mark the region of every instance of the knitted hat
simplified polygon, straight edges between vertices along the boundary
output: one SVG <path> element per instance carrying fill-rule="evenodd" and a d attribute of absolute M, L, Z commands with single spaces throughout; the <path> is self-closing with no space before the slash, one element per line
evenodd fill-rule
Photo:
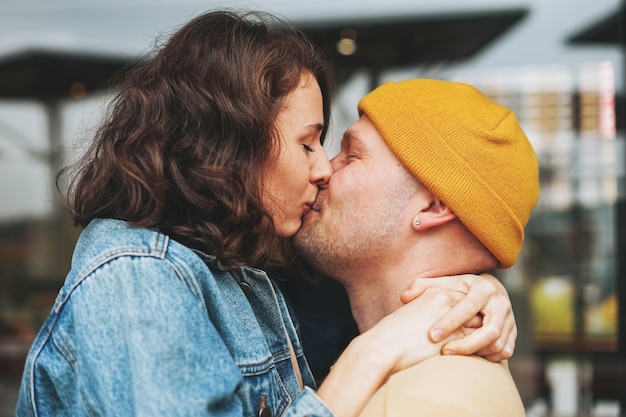
<path fill-rule="evenodd" d="M 510 267 L 516 261 L 524 241 L 524 228 L 539 197 L 538 162 L 533 148 L 510 110 L 493 102 L 473 87 L 464 83 L 424 79 L 413 79 L 397 83 L 388 81 L 364 97 L 359 103 L 359 112 L 367 115 L 398 158 L 410 172 L 435 195 L 448 205 L 462 222 L 490 251 L 499 261 L 502 268 Z"/>

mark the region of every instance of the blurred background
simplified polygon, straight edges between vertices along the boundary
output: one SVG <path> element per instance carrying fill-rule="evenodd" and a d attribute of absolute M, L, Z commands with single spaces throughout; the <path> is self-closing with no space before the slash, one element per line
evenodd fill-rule
<path fill-rule="evenodd" d="M 53 190 L 52 176 L 60 166 L 76 157 L 90 139 L 110 95 L 104 85 L 111 75 L 151 50 L 155 39 L 166 35 L 198 13 L 213 8 L 258 9 L 275 13 L 294 22 L 331 55 L 336 68 L 337 86 L 328 150 L 331 157 L 337 150 L 342 131 L 357 118 L 356 103 L 361 96 L 384 81 L 420 76 L 470 82 L 515 112 L 539 155 L 542 196 L 527 228 L 527 239 L 520 259 L 514 268 L 496 272 L 511 295 L 519 330 L 517 349 L 510 366 L 529 416 L 626 416 L 626 207 L 624 197 L 624 92 L 626 48 L 624 4 L 618 0 L 320 0 L 302 3 L 287 0 L 225 1 L 172 0 L 0 0 L 0 417 L 13 415 L 22 367 L 30 343 L 44 320 L 64 279 L 78 231 L 72 227 Z"/>

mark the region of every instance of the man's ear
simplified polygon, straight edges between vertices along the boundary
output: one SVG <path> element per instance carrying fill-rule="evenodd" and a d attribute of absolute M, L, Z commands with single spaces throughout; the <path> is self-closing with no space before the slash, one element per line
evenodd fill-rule
<path fill-rule="evenodd" d="M 457 218 L 456 214 L 442 201 L 436 197 L 433 197 L 429 205 L 418 212 L 412 219 L 412 226 L 415 231 L 423 231 L 436 226 L 444 224 Z"/>

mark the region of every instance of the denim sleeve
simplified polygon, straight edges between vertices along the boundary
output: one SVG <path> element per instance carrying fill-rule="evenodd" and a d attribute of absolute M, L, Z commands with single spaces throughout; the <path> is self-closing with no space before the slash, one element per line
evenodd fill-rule
<path fill-rule="evenodd" d="M 305 387 L 304 389 L 292 404 L 286 410 L 282 417 L 300 417 L 304 416 L 313 417 L 333 417 L 332 413 L 323 402 L 311 388 Z"/>
<path fill-rule="evenodd" d="M 147 257 L 127 257 L 114 260 L 98 268 L 76 288 L 69 304 L 74 337 L 57 337 L 56 345 L 73 364 L 79 377 L 79 398 L 87 414 L 118 416 L 126 415 L 147 416 L 241 416 L 243 412 L 241 403 L 235 393 L 242 380 L 241 374 L 214 326 L 209 320 L 203 302 L 166 260 Z"/>

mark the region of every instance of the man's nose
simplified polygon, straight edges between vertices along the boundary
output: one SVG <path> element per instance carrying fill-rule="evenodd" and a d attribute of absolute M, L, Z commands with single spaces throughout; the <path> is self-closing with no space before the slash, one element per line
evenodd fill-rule
<path fill-rule="evenodd" d="M 333 172 L 337 171 L 338 170 L 344 165 L 345 159 L 340 152 L 339 154 L 332 158 L 330 162 Z"/>

